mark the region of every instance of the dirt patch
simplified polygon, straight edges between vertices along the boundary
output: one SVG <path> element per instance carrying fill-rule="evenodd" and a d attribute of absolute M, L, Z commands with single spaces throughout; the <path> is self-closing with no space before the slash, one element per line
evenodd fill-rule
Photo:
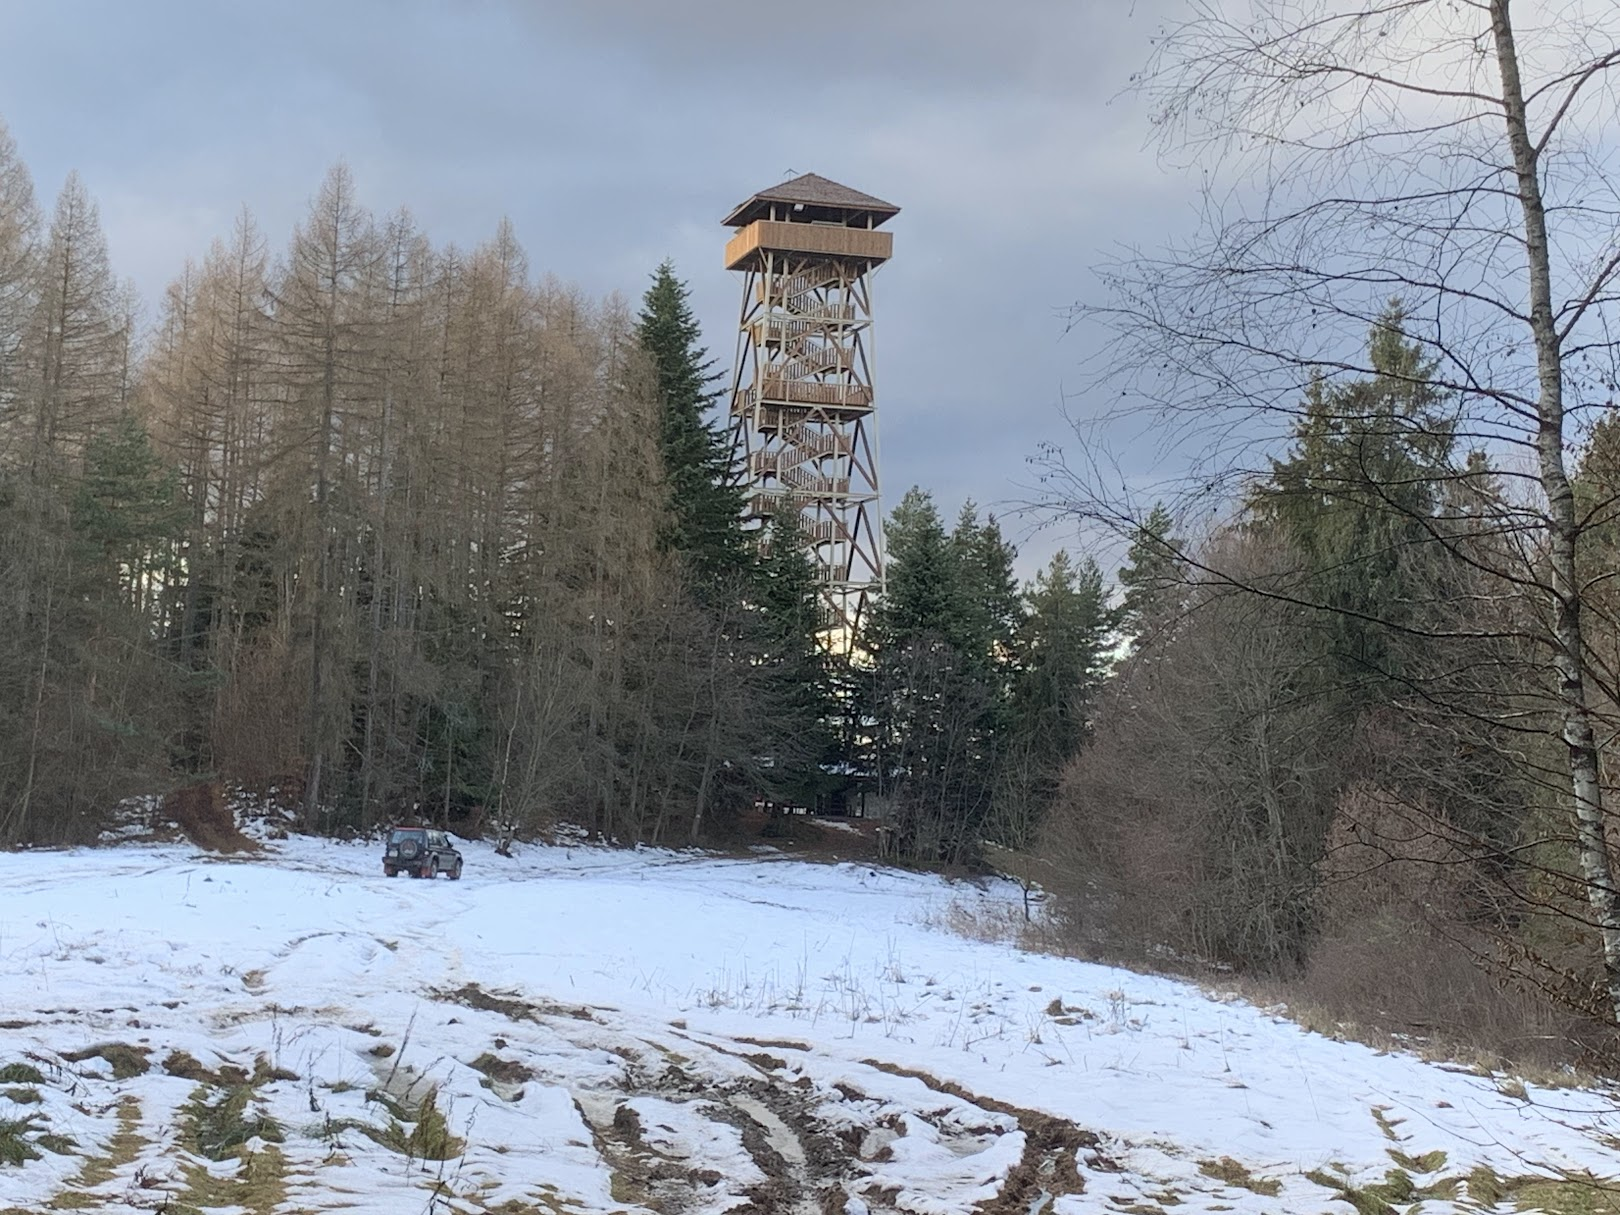
<path fill-rule="evenodd" d="M 805 1042 L 786 1039 L 768 1039 L 743 1036 L 738 1036 L 732 1040 L 737 1042 L 758 1047 L 769 1050 L 786 1050 L 802 1052 L 807 1052 L 812 1049 L 811 1045 Z"/>
<path fill-rule="evenodd" d="M 492 1080 L 507 1084 L 520 1084 L 533 1079 L 535 1074 L 530 1068 L 515 1060 L 504 1059 L 489 1052 L 484 1052 L 468 1065 L 479 1071 Z"/>
<path fill-rule="evenodd" d="M 193 844 L 206 850 L 224 853 L 259 852 L 259 846 L 238 830 L 233 812 L 226 803 L 220 784 L 208 782 L 183 787 L 166 796 L 161 807 L 164 816 L 174 821 Z"/>
<path fill-rule="evenodd" d="M 514 996 L 488 992 L 476 984 L 468 984 L 458 989 L 433 993 L 435 999 L 462 1004 L 470 1008 L 497 1013 L 515 1021 L 537 1022 L 543 1017 L 565 1017 L 582 1021 L 599 1020 L 589 1009 L 552 1002 L 532 1002 L 521 1000 Z"/>

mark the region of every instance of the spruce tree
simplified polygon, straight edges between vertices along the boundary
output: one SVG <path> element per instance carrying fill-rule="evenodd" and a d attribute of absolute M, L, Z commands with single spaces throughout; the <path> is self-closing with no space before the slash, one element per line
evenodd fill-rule
<path fill-rule="evenodd" d="M 885 593 L 873 617 L 874 642 L 881 648 L 893 649 L 929 632 L 947 636 L 961 618 L 961 590 L 949 540 L 931 495 L 913 486 L 894 509 L 885 528 L 887 560 Z"/>
<path fill-rule="evenodd" d="M 808 555 L 794 543 L 769 543 L 749 583 L 755 624 L 740 660 L 767 670 L 771 676 L 773 731 L 783 739 L 775 770 L 777 795 L 787 802 L 810 805 L 833 786 L 825 766 L 836 757 L 835 725 L 842 711 L 833 687 L 834 661 L 817 639 L 821 598 L 816 574 Z"/>
<path fill-rule="evenodd" d="M 1272 476 L 1258 487 L 1249 504 L 1254 519 L 1277 528 L 1300 556 L 1312 581 L 1312 596 L 1330 609 L 1324 643 L 1346 681 L 1386 674 L 1394 661 L 1388 629 L 1411 618 L 1415 563 L 1445 560 L 1431 523 L 1444 508 L 1454 446 L 1453 428 L 1444 415 L 1444 396 L 1431 384 L 1433 365 L 1425 362 L 1421 348 L 1406 338 L 1403 306 L 1393 300 L 1372 328 L 1368 350 L 1375 375 L 1340 385 L 1319 380 L 1311 385 L 1289 455 L 1273 462 Z"/>
<path fill-rule="evenodd" d="M 80 543 L 132 607 L 146 609 L 149 599 L 172 571 L 174 552 L 185 518 L 176 477 L 154 450 L 146 428 L 127 410 L 88 443 L 84 472 L 72 502 L 71 521 Z"/>
<path fill-rule="evenodd" d="M 1005 540 L 993 515 L 980 524 L 975 505 L 970 501 L 963 507 L 949 541 L 949 554 L 954 570 L 956 592 L 953 617 L 947 633 L 965 659 L 986 677 L 1010 660 L 1013 642 L 1023 619 L 1023 608 L 1013 565 L 1017 551 Z"/>
<path fill-rule="evenodd" d="M 734 476 L 727 440 L 705 417 L 716 400 L 714 363 L 700 343 L 701 329 L 690 307 L 688 287 L 675 276 L 672 262 L 665 260 L 655 272 L 638 317 L 637 339 L 655 363 L 661 406 L 660 445 L 668 491 L 669 520 L 660 539 L 664 546 L 682 555 L 701 598 L 734 591 L 738 578 L 746 576 L 750 563 L 749 547 L 741 525 L 742 493 Z"/>
<path fill-rule="evenodd" d="M 1054 779 L 1060 766 L 1078 751 L 1086 730 L 1088 717 L 1107 665 L 1107 645 L 1119 615 L 1109 607 L 1100 569 L 1089 558 L 1077 567 L 1066 552 L 1059 551 L 1024 593 L 1028 612 L 1019 635 L 1020 664 L 1015 695 L 1017 730 L 1036 752 L 1042 772 Z"/>
<path fill-rule="evenodd" d="M 1137 528 L 1118 578 L 1124 593 L 1119 622 L 1127 632 L 1139 636 L 1148 622 L 1174 606 L 1185 579 L 1184 563 L 1180 555 L 1182 543 L 1173 536 L 1173 519 L 1163 503 L 1156 503 L 1141 526 Z"/>

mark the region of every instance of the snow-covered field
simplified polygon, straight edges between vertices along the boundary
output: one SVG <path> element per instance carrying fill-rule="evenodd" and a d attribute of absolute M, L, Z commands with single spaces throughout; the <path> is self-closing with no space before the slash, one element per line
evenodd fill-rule
<path fill-rule="evenodd" d="M 1620 1174 L 1620 1119 L 1607 1092 L 1535 1090 L 1307 1034 L 1267 1012 L 1178 983 L 953 936 L 949 923 L 1011 916 L 1016 892 L 858 866 L 536 846 L 507 861 L 472 843 L 463 882 L 384 879 L 374 847 L 292 838 L 251 859 L 217 858 L 177 844 L 0 856 L 0 1154 L 35 1157 L 0 1167 L 0 1209 L 424 1212 L 829 1212 L 1352 1211 L 1342 1193 L 1425 1210 L 1561 1206 L 1572 1190 L 1538 1186 L 1535 1176 Z M 1604 1193 L 1584 1190 L 1585 1212 L 1615 1209 Z"/>

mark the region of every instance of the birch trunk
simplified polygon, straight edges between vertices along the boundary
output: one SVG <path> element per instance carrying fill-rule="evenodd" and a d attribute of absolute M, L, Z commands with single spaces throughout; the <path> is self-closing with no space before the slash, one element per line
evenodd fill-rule
<path fill-rule="evenodd" d="M 1593 917 L 1601 936 L 1606 988 L 1612 1018 L 1620 1023 L 1620 911 L 1607 844 L 1597 748 L 1586 686 L 1586 656 L 1581 617 L 1582 599 L 1576 561 L 1580 530 L 1575 500 L 1564 458 L 1565 426 L 1562 349 L 1553 309 L 1551 254 L 1540 176 L 1539 153 L 1531 138 L 1508 0 L 1491 0 L 1490 13 L 1501 84 L 1503 108 L 1522 215 L 1529 281 L 1530 323 L 1536 351 L 1538 387 L 1536 444 L 1540 479 L 1548 510 L 1548 561 L 1552 583 L 1552 624 L 1559 714 L 1568 756 L 1579 863 Z"/>

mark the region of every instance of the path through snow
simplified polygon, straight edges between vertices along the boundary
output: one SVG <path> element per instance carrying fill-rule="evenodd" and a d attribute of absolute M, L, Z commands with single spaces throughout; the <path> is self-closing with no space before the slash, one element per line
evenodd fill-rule
<path fill-rule="evenodd" d="M 372 847 L 292 839 L 261 858 L 222 861 L 175 845 L 0 856 L 0 1063 L 36 1068 L 42 1082 L 0 1085 L 0 1148 L 8 1119 L 38 1158 L 0 1169 L 0 1208 L 419 1212 L 994 1212 L 1351 1210 L 1334 1196 L 1399 1169 L 1432 1194 L 1425 1212 L 1484 1205 L 1459 1179 L 1485 1164 L 1502 1176 L 1564 1171 L 1620 1172 L 1610 1137 L 1620 1130 L 1608 1093 L 1530 1090 L 1521 1100 L 1484 1078 L 1317 1037 L 1239 1001 L 1213 999 L 1189 985 L 954 937 L 937 927 L 955 901 L 992 920 L 1016 905 L 1017 893 L 865 867 L 540 847 L 507 861 L 473 844 L 462 883 L 383 879 Z M 69 1058 L 111 1043 L 134 1049 Z"/>

